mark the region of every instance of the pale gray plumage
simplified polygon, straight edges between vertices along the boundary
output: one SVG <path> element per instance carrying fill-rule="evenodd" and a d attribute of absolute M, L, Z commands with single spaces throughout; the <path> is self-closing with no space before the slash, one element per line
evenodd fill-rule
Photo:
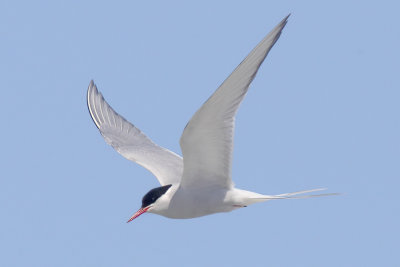
<path fill-rule="evenodd" d="M 180 140 L 184 164 L 183 178 L 181 184 L 182 187 L 189 186 L 205 186 L 216 185 L 228 188 L 232 187 L 231 171 L 235 117 L 237 110 L 258 70 L 268 53 L 279 37 L 283 28 L 287 22 L 288 15 L 257 45 L 241 63 L 194 115 L 185 128 Z"/>
<path fill-rule="evenodd" d="M 87 94 L 88 108 L 94 122 L 106 141 L 110 145 L 123 156 L 128 159 L 139 164 L 154 174 L 162 185 L 179 183 L 182 175 L 183 165 L 182 158 L 178 155 L 164 148 L 157 145 L 153 142 L 143 133 L 137 128 L 113 110 L 105 100 L 100 92 L 98 92 L 96 85 L 91 80 Z"/>
<path fill-rule="evenodd" d="M 277 195 L 264 195 L 235 188 L 231 178 L 233 141 L 236 112 L 258 70 L 268 53 L 279 37 L 287 21 L 288 15 L 260 42 L 193 116 L 185 128 L 180 140 L 183 158 L 176 154 L 155 144 L 138 129 L 113 110 L 104 99 L 92 81 L 89 86 L 87 96 L 88 108 L 93 120 L 108 144 L 112 145 L 124 157 L 141 165 L 153 173 L 163 187 L 150 190 L 145 196 L 143 206 L 131 217 L 130 221 L 147 211 L 172 218 L 193 218 L 219 212 L 226 212 L 255 203 L 274 199 L 293 198 L 305 198 L 330 194 L 298 196 L 296 195 L 322 190 L 315 189 Z"/>

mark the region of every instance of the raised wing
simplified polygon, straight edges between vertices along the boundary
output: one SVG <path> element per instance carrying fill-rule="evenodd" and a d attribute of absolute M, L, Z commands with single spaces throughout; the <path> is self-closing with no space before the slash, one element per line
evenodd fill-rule
<path fill-rule="evenodd" d="M 106 142 L 127 159 L 137 163 L 147 169 L 156 176 L 161 185 L 176 184 L 180 182 L 182 176 L 183 166 L 182 158 L 178 155 L 153 143 L 150 139 L 137 128 L 113 110 L 109 104 L 104 99 L 101 93 L 99 93 L 95 84 L 91 80 L 87 94 L 87 103 L 90 115 L 103 136 Z"/>
<path fill-rule="evenodd" d="M 184 165 L 184 169 L 181 184 L 182 187 L 192 187 L 219 186 L 227 188 L 231 188 L 233 185 L 231 178 L 231 171 L 235 116 L 237 110 L 258 70 L 268 53 L 279 37 L 283 28 L 287 24 L 288 15 L 259 43 L 194 115 L 185 128 L 180 140 L 180 145 L 182 150 Z"/>

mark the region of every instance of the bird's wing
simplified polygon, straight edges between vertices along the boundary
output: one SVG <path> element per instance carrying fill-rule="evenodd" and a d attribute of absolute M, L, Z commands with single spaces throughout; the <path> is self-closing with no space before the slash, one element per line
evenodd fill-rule
<path fill-rule="evenodd" d="M 287 22 L 288 15 L 259 43 L 203 105 L 193 116 L 185 128 L 180 140 L 180 145 L 182 150 L 184 166 L 183 174 L 181 182 L 181 187 L 188 187 L 221 186 L 230 189 L 233 185 L 231 178 L 231 170 L 235 117 L 237 110 L 258 70 L 268 53 L 279 37 L 283 28 Z"/>
<path fill-rule="evenodd" d="M 109 104 L 104 99 L 101 93 L 97 89 L 96 85 L 91 80 L 87 94 L 87 103 L 90 114 L 95 124 L 104 138 L 106 142 L 127 159 L 137 163 L 147 169 L 156 176 L 161 185 L 174 184 L 179 183 L 182 175 L 183 165 L 182 158 L 178 155 L 154 143 L 143 133 L 137 128 L 113 110 Z"/>

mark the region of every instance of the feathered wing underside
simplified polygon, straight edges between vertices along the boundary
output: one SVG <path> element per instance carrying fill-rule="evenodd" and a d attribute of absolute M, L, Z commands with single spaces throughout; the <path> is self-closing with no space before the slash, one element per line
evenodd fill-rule
<path fill-rule="evenodd" d="M 106 142 L 127 159 L 137 163 L 147 169 L 156 176 L 161 185 L 171 184 L 175 184 L 179 183 L 182 176 L 183 166 L 182 158 L 178 155 L 168 150 L 157 145 L 153 142 L 143 133 L 137 128 L 113 110 L 109 104 L 104 99 L 101 93 L 97 89 L 96 85 L 91 80 L 87 94 L 87 103 L 90 114 L 95 124 L 104 138 Z"/>
<path fill-rule="evenodd" d="M 181 183 L 181 187 L 204 186 L 212 186 L 216 185 L 231 189 L 233 185 L 231 178 L 231 171 L 233 144 L 235 117 L 237 110 L 258 70 L 268 53 L 279 37 L 287 21 L 288 15 L 259 43 L 203 105 L 194 115 L 185 128 L 181 137 L 180 141 L 184 162 L 184 168 L 183 177 Z"/>

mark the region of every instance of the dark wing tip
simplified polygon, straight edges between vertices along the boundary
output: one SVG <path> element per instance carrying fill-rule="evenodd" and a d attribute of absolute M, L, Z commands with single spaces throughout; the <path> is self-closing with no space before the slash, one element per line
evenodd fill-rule
<path fill-rule="evenodd" d="M 280 36 L 282 32 L 282 31 L 286 25 L 288 21 L 289 16 L 290 18 L 291 13 L 289 13 L 273 30 L 270 32 L 278 32 L 275 35 L 274 39 L 273 39 L 271 48 L 276 43 Z M 268 50 L 266 54 L 268 54 L 269 51 Z"/>
<path fill-rule="evenodd" d="M 281 28 L 281 30 L 285 27 L 288 21 L 288 19 L 291 15 L 291 13 L 290 13 L 283 19 L 282 20 L 278 25 L 277 28 Z"/>
<path fill-rule="evenodd" d="M 291 15 L 291 13 L 290 13 L 285 17 L 284 17 L 280 23 L 279 24 L 279 25 L 286 24 L 288 20 L 288 19 Z"/>

